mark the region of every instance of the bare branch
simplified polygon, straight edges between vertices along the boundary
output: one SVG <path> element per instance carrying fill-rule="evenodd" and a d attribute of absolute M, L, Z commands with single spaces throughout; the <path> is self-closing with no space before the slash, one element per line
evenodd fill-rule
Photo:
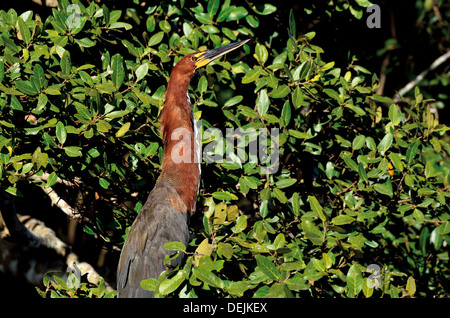
<path fill-rule="evenodd" d="M 47 194 L 51 201 L 52 206 L 56 206 L 63 212 L 70 217 L 77 220 L 83 219 L 80 213 L 78 213 L 76 209 L 68 204 L 65 200 L 60 197 L 52 187 L 40 186 L 41 189 Z M 28 177 L 28 181 L 38 181 L 46 184 L 49 177 L 51 175 L 47 173 L 43 173 L 41 176 L 37 175 L 32 175 Z M 64 184 L 64 185 L 72 188 L 77 186 L 77 184 L 82 183 L 78 180 L 75 180 L 76 184 L 67 180 L 62 179 L 58 177 L 56 183 Z"/>
<path fill-rule="evenodd" d="M 51 204 L 56 206 L 62 211 L 70 217 L 74 219 L 79 219 L 81 218 L 81 214 L 77 213 L 77 211 L 72 207 L 56 193 L 52 187 L 41 187 L 42 190 L 47 194 L 51 201 Z"/>
<path fill-rule="evenodd" d="M 40 176 L 35 174 L 28 177 L 28 180 L 39 181 L 47 183 L 45 182 L 47 182 L 50 175 L 49 173 L 44 173 Z M 75 178 L 75 183 L 72 182 L 67 180 L 62 179 L 58 177 L 56 181 L 56 183 L 64 184 L 65 185 L 70 187 L 74 187 L 82 183 L 78 178 Z"/>
<path fill-rule="evenodd" d="M 70 249 L 64 242 L 57 237 L 55 232 L 49 228 L 41 221 L 26 215 L 25 216 L 17 215 L 15 205 L 10 194 L 4 193 L 5 198 L 1 200 L 2 212 L 0 215 L 0 230 L 2 227 L 1 238 L 9 238 L 9 240 L 0 239 L 0 271 L 23 278 L 29 283 L 35 285 L 41 285 L 43 277 L 48 271 L 53 270 L 60 269 L 64 262 L 69 268 L 74 262 L 80 270 L 82 275 L 87 274 L 88 281 L 95 284 L 99 284 L 100 275 L 96 271 L 93 266 L 88 263 L 79 261 L 77 256 L 74 252 L 67 253 Z M 105 281 L 105 287 L 110 291 L 114 289 Z"/>
<path fill-rule="evenodd" d="M 396 102 L 400 101 L 402 96 L 403 96 L 411 90 L 421 82 L 428 74 L 430 72 L 434 70 L 449 59 L 450 59 L 450 51 L 448 51 L 448 52 L 439 57 L 425 70 L 419 74 L 416 78 L 401 89 L 398 92 L 394 97 L 394 101 Z"/>
<path fill-rule="evenodd" d="M 16 207 L 13 198 L 9 193 L 3 192 L 2 195 L 3 197 L 0 203 L 0 213 L 2 217 L 2 220 L 5 226 L 4 234 L 1 236 L 8 235 L 16 241 L 19 242 L 24 243 L 27 245 L 35 247 L 39 247 L 42 243 L 40 239 L 26 228 L 19 220 L 16 213 Z"/>

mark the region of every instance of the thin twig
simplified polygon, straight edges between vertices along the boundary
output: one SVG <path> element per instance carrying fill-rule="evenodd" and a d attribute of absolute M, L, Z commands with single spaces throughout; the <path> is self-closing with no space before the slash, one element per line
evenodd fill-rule
<path fill-rule="evenodd" d="M 419 84 L 428 74 L 430 72 L 434 70 L 449 59 L 450 59 L 450 51 L 447 52 L 439 57 L 425 70 L 419 74 L 416 78 L 401 89 L 398 92 L 393 98 L 395 102 L 397 102 L 401 100 L 403 96 Z"/>

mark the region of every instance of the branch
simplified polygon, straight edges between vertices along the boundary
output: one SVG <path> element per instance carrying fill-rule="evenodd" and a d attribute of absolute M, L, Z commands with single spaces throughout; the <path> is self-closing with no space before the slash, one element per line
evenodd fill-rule
<path fill-rule="evenodd" d="M 41 189 L 47 194 L 51 201 L 52 206 L 57 206 L 60 210 L 73 219 L 77 219 L 78 220 L 82 219 L 81 214 L 77 212 L 77 210 L 69 205 L 65 200 L 60 197 L 52 187 L 40 186 Z M 28 180 L 39 181 L 45 183 L 47 182 L 49 175 L 48 173 L 44 173 L 42 176 L 34 175 L 28 177 Z M 61 179 L 58 177 L 55 183 L 60 183 L 73 188 L 76 184 L 66 180 Z"/>
<path fill-rule="evenodd" d="M 57 0 L 33 0 L 31 1 L 39 5 L 49 7 L 57 7 Z"/>
<path fill-rule="evenodd" d="M 9 235 L 12 239 L 18 242 L 34 247 L 40 247 L 43 243 L 38 236 L 28 230 L 19 220 L 16 213 L 16 207 L 13 198 L 9 193 L 3 192 L 2 195 L 3 197 L 0 202 L 0 222 L 0 229 L 3 222 L 6 228 L 4 232 L 3 236 Z"/>
<path fill-rule="evenodd" d="M 81 214 L 77 213 L 77 211 L 72 207 L 55 192 L 52 187 L 47 187 L 41 186 L 41 189 L 47 194 L 51 201 L 52 206 L 55 205 L 63 212 L 73 219 L 79 219 L 81 218 Z"/>
<path fill-rule="evenodd" d="M 377 94 L 382 95 L 383 95 L 384 89 L 386 82 L 387 79 L 386 70 L 390 62 L 391 56 L 391 50 L 389 50 L 386 55 L 381 65 L 379 85 L 377 89 Z M 397 40 L 397 35 L 396 28 L 394 11 L 392 6 L 389 7 L 390 23 L 390 28 L 391 38 Z"/>
<path fill-rule="evenodd" d="M 86 262 L 79 262 L 78 257 L 75 253 L 70 253 L 66 259 L 66 263 L 70 269 L 72 266 L 74 262 L 78 268 L 79 268 L 81 272 L 81 276 L 87 274 L 87 278 L 89 282 L 98 285 L 100 282 L 100 277 L 101 277 L 96 271 L 93 266 Z M 108 291 L 112 291 L 113 289 L 105 280 L 105 286 Z"/>
<path fill-rule="evenodd" d="M 16 214 L 16 208 L 11 196 L 5 192 L 3 201 L 1 199 L 2 212 L 0 212 L 0 230 L 3 226 L 1 237 L 9 240 L 0 239 L 0 267 L 2 271 L 25 279 L 29 283 L 35 285 L 41 285 L 44 275 L 49 271 L 64 267 L 64 264 L 70 268 L 74 262 L 80 270 L 82 275 L 87 274 L 88 281 L 98 285 L 100 276 L 96 271 L 93 266 L 88 263 L 79 261 L 77 255 L 72 252 L 68 252 L 70 249 L 63 241 L 58 238 L 53 230 L 49 228 L 41 221 L 28 216 L 21 216 Z M 113 288 L 105 281 L 106 290 L 113 290 Z"/>
<path fill-rule="evenodd" d="M 434 70 L 449 59 L 450 57 L 450 51 L 448 51 L 448 52 L 439 57 L 425 70 L 419 74 L 416 78 L 401 89 L 398 92 L 394 97 L 394 101 L 396 102 L 400 101 L 402 96 L 403 96 L 411 90 L 421 82 L 428 74 L 430 72 Z"/>
<path fill-rule="evenodd" d="M 49 173 L 43 173 L 42 176 L 39 176 L 35 174 L 28 177 L 28 180 L 40 181 L 45 183 L 47 182 L 50 175 Z M 74 183 L 70 181 L 62 179 L 58 177 L 57 178 L 56 183 L 58 183 L 63 184 L 67 186 L 72 187 L 76 186 L 78 184 L 82 184 L 82 182 L 77 178 L 75 178 L 75 182 L 77 183 Z"/>

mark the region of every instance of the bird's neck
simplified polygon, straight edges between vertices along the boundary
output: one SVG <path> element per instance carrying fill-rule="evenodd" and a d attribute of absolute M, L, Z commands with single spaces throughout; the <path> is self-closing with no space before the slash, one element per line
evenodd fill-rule
<path fill-rule="evenodd" d="M 189 81 L 174 81 L 172 75 L 166 91 L 165 105 L 161 113 L 160 119 L 162 126 L 162 134 L 164 146 L 164 156 L 161 175 L 157 182 L 168 182 L 173 186 L 180 196 L 187 207 L 188 213 L 193 214 L 197 199 L 200 174 L 200 157 L 199 155 L 200 147 L 191 106 L 188 99 L 187 93 L 189 85 Z"/>

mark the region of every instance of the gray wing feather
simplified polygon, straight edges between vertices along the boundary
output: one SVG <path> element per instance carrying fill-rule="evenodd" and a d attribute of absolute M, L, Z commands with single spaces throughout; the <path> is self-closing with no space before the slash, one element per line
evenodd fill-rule
<path fill-rule="evenodd" d="M 173 203 L 173 197 L 178 195 L 174 189 L 170 186 L 157 184 L 149 196 L 141 211 L 134 222 L 128 234 L 120 257 L 117 278 L 117 283 L 118 297 L 132 298 L 139 297 L 154 297 L 153 292 L 144 290 L 140 286 L 141 281 L 148 278 L 158 278 L 159 274 L 167 268 L 164 264 L 164 257 L 172 252 L 164 249 L 164 244 L 174 241 L 178 241 L 187 245 L 189 241 L 188 218 L 185 206 L 183 211 L 178 211 L 174 206 L 181 206 Z M 180 264 L 182 260 L 182 254 L 172 262 L 172 267 Z"/>

